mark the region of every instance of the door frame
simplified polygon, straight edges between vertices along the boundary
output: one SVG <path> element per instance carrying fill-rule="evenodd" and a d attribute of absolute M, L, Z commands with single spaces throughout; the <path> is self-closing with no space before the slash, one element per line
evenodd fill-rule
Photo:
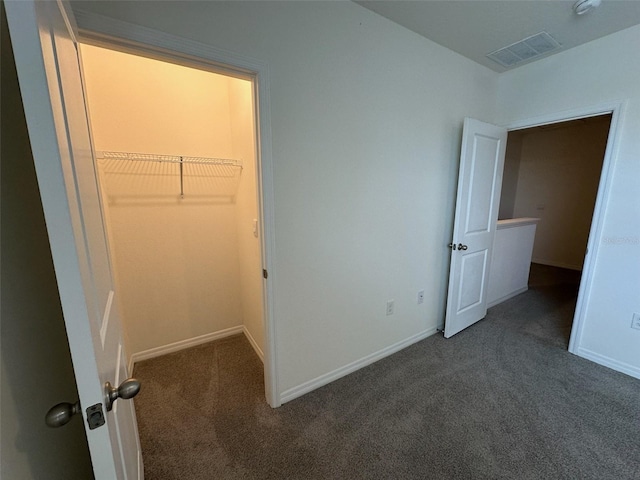
<path fill-rule="evenodd" d="M 75 11 L 74 15 L 79 29 L 79 42 L 179 64 L 187 67 L 204 69 L 216 73 L 252 81 L 254 97 L 254 122 L 255 126 L 257 191 L 262 264 L 268 275 L 268 280 L 263 280 L 264 363 L 265 399 L 271 407 L 279 407 L 281 402 L 277 370 L 276 318 L 274 313 L 275 255 L 275 238 L 273 168 L 271 134 L 268 66 L 265 62 L 155 30 L 83 11 Z"/>
<path fill-rule="evenodd" d="M 505 126 L 509 132 L 545 125 L 560 123 L 602 115 L 611 114 L 611 119 L 607 141 L 590 229 L 588 239 L 582 274 L 569 342 L 568 351 L 573 354 L 601 363 L 601 360 L 592 358 L 581 346 L 586 317 L 588 309 L 588 303 L 591 293 L 595 267 L 600 250 L 605 213 L 609 200 L 614 167 L 620 143 L 620 135 L 627 101 L 618 101 L 541 115 L 511 122 Z"/>

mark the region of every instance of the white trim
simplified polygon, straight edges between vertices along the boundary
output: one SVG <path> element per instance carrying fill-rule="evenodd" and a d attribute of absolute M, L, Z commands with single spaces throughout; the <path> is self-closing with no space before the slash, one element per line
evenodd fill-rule
<path fill-rule="evenodd" d="M 620 372 L 636 378 L 640 380 L 640 368 L 639 368 L 627 363 L 618 361 L 609 357 L 605 356 L 584 348 L 578 348 L 576 352 L 572 352 L 578 356 L 594 362 L 606 367 Z"/>
<path fill-rule="evenodd" d="M 137 455 L 138 461 L 138 466 L 137 479 L 139 480 L 143 480 L 144 478 L 144 471 L 142 457 L 141 450 L 139 447 L 138 452 L 138 457 Z"/>
<path fill-rule="evenodd" d="M 587 310 L 587 304 L 591 291 L 596 260 L 600 249 L 604 217 L 610 194 L 613 168 L 619 148 L 619 141 L 627 100 L 618 101 L 547 114 L 511 122 L 507 127 L 509 131 L 591 117 L 610 113 L 612 115 L 596 200 L 587 246 L 587 253 L 584 261 L 581 280 L 568 349 L 570 353 L 587 352 L 580 347 Z M 627 368 L 611 359 L 607 365 L 618 365 L 622 368 Z M 585 358 L 593 359 L 597 353 Z M 616 366 L 610 367 L 618 370 Z"/>
<path fill-rule="evenodd" d="M 241 78 L 250 79 L 258 72 L 257 65 L 263 68 L 267 65 L 256 59 L 250 58 L 209 45 L 165 33 L 160 31 L 93 13 L 80 10 L 74 10 L 74 14 L 79 31 L 79 41 L 109 48 L 115 48 L 139 55 L 146 54 L 156 58 L 159 53 L 165 61 L 168 57 L 174 61 L 191 66 L 195 63 L 215 67 L 217 71 Z"/>
<path fill-rule="evenodd" d="M 490 308 L 501 303 L 518 295 L 527 291 L 529 287 L 525 286 L 506 295 L 502 297 L 491 302 L 487 302 L 487 308 Z"/>
<path fill-rule="evenodd" d="M 337 369 L 317 377 L 316 378 L 284 391 L 280 399 L 281 403 L 286 403 L 334 381 L 395 353 L 434 334 L 438 331 L 436 327 L 433 327 L 387 347 Z"/>
<path fill-rule="evenodd" d="M 223 338 L 238 334 L 243 333 L 243 326 L 237 326 L 179 341 L 165 345 L 134 353 L 131 355 L 130 364 L 134 365 L 137 362 L 154 358 L 178 351 L 182 350 Z"/>
<path fill-rule="evenodd" d="M 192 66 L 197 65 L 202 68 L 253 81 L 256 96 L 256 143 L 258 150 L 258 186 L 260 202 L 261 230 L 263 264 L 269 275 L 269 280 L 263 281 L 264 325 L 265 344 L 264 350 L 265 397 L 271 407 L 280 406 L 280 397 L 277 366 L 277 333 L 274 306 L 276 276 L 275 267 L 275 237 L 273 167 L 270 118 L 269 72 L 267 63 L 232 52 L 141 26 L 76 9 L 75 16 L 80 32 L 80 41 L 150 56 Z"/>
<path fill-rule="evenodd" d="M 132 377 L 133 375 L 133 370 L 135 365 L 135 361 L 134 356 L 133 354 L 128 357 L 127 366 L 127 375 L 128 377 Z"/>
<path fill-rule="evenodd" d="M 569 345 L 569 352 L 573 353 L 580 348 L 587 309 L 587 301 L 590 297 L 596 262 L 601 245 L 602 233 L 606 208 L 609 200 L 615 160 L 618 155 L 620 134 L 627 101 L 613 105 L 610 110 L 612 116 L 598 190 L 587 246 L 587 253 L 585 258 L 574 318 Z"/>
<path fill-rule="evenodd" d="M 124 365 L 123 364 L 124 357 L 123 353 L 123 349 L 122 338 L 118 342 L 116 368 L 115 368 L 113 384 L 116 385 L 120 385 L 122 376 L 121 375 L 121 369 Z M 125 378 L 127 378 L 127 372 L 125 372 Z M 117 408 L 117 401 L 116 406 Z"/>
<path fill-rule="evenodd" d="M 243 332 L 245 336 L 251 345 L 257 355 L 263 363 L 264 365 L 264 354 L 263 352 L 254 338 L 246 327 L 245 325 L 243 328 Z"/>
<path fill-rule="evenodd" d="M 626 103 L 625 99 L 619 101 L 609 102 L 592 106 L 566 110 L 557 112 L 540 115 L 519 120 L 515 120 L 504 125 L 510 132 L 540 126 L 566 122 L 579 119 L 583 119 L 612 113 Z"/>
<path fill-rule="evenodd" d="M 111 289 L 109 292 L 106 304 L 103 312 L 103 316 L 100 331 L 101 346 L 104 350 L 106 336 L 108 329 L 109 322 L 112 314 L 112 307 L 114 296 L 114 291 Z"/>
<path fill-rule="evenodd" d="M 546 260 L 537 258 L 532 258 L 531 263 L 561 268 L 579 271 L 583 270 L 582 269 L 582 265 L 567 264 L 567 263 L 551 261 Z"/>
<path fill-rule="evenodd" d="M 496 229 L 499 230 L 514 228 L 529 225 L 536 225 L 540 222 L 540 218 L 532 217 L 524 217 L 520 218 L 516 218 L 499 220 L 498 219 Z"/>

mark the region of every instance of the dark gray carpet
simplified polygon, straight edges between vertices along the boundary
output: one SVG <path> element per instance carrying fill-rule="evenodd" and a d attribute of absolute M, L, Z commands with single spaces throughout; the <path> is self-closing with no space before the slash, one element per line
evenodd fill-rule
<path fill-rule="evenodd" d="M 439 333 L 394 355 L 274 410 L 265 404 L 263 392 L 262 365 L 243 336 L 237 336 L 137 364 L 134 374 L 141 379 L 144 387 L 135 401 L 147 479 L 599 479 L 640 479 L 640 381 L 569 354 L 566 350 L 575 301 L 577 275 L 534 265 L 530 291 L 490 309 L 486 319 L 446 341 Z"/>

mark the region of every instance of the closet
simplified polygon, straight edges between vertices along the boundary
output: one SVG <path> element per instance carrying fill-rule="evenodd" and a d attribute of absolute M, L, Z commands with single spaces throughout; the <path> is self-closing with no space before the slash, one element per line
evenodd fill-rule
<path fill-rule="evenodd" d="M 244 333 L 262 360 L 264 343 L 262 272 L 253 88 L 252 81 L 94 46 L 82 45 L 82 56 L 90 118 L 119 303 L 129 355 L 134 362 L 233 334 Z"/>

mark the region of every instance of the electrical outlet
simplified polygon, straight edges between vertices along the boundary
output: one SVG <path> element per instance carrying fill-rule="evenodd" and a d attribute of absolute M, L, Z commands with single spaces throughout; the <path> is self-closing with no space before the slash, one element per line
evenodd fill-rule
<path fill-rule="evenodd" d="M 640 314 L 638 313 L 634 313 L 632 317 L 632 319 L 631 328 L 640 330 Z"/>
<path fill-rule="evenodd" d="M 395 303 L 394 300 L 388 300 L 386 306 L 386 316 L 393 315 L 395 307 Z"/>
<path fill-rule="evenodd" d="M 417 304 L 421 304 L 424 303 L 424 299 L 425 291 L 423 290 L 419 290 L 417 296 Z"/>

